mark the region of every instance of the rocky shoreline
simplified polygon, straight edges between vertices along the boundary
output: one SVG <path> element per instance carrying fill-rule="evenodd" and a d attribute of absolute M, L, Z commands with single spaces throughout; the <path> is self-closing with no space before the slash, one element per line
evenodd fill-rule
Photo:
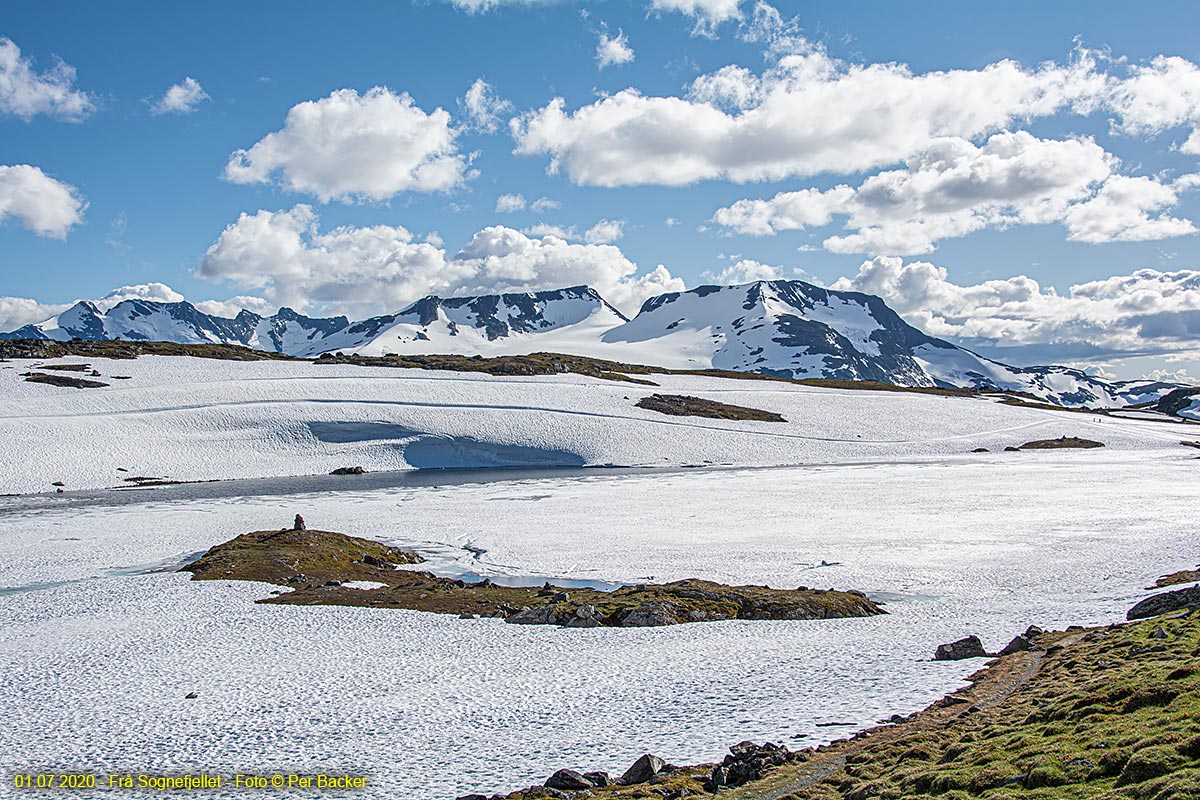
<path fill-rule="evenodd" d="M 861 592 L 810 588 L 778 589 L 762 586 L 731 586 L 694 578 L 663 584 L 626 585 L 611 591 L 589 588 L 567 590 L 548 583 L 540 587 L 501 586 L 489 580 L 469 582 L 398 567 L 422 563 L 420 555 L 366 539 L 325 531 L 309 530 L 299 516 L 290 529 L 251 532 L 214 547 L 180 571 L 192 572 L 193 580 L 247 580 L 284 586 L 259 603 L 300 605 L 332 605 L 413 610 L 457 615 L 463 618 L 495 617 L 511 624 L 557 625 L 571 628 L 646 627 L 726 620 L 804 620 L 872 616 L 887 612 Z"/>
<path fill-rule="evenodd" d="M 617 779 L 598 771 L 558 770 L 541 785 L 507 793 L 466 795 L 457 800 L 581 800 L 585 798 L 651 798 L 669 800 L 712 793 L 734 800 L 902 800 L 1028 797 L 1063 799 L 1101 796 L 1113 800 L 1193 800 L 1200 795 L 1200 585 L 1149 596 L 1130 609 L 1127 623 L 1046 632 L 1032 625 L 997 655 L 986 653 L 976 636 L 941 646 L 937 658 L 990 657 L 986 667 L 970 676 L 971 687 L 954 692 L 914 715 L 893 717 L 876 727 L 826 745 L 795 751 L 779 744 L 744 742 L 734 745 L 720 762 L 679 767 L 647 753 Z"/>

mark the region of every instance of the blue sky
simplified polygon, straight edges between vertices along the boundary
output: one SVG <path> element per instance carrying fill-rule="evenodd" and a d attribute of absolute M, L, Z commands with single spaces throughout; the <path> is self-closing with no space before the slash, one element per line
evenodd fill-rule
<path fill-rule="evenodd" d="M 1198 162 L 1200 114 L 1200 6 L 1194 3 L 843 3 L 762 3 L 704 0 L 459 4 L 397 3 L 8 3 L 0 27 L 7 60 L 0 60 L 0 165 L 37 169 L 0 175 L 0 328 L 16 327 L 77 298 L 100 298 L 116 287 L 161 283 L 212 311 L 289 305 L 356 316 L 392 310 L 423 294 L 552 287 L 563 282 L 591 282 L 628 310 L 653 292 L 710 282 L 784 276 L 878 293 L 925 330 L 1016 360 L 1081 363 L 1120 376 L 1197 368 L 1200 310 Z M 474 83 L 485 99 L 483 120 L 465 99 Z M 599 64 L 600 37 L 608 37 L 618 63 Z M 521 195 L 524 209 L 498 210 L 501 195 Z M 288 111 L 308 102 L 309 122 L 291 124 Z"/>

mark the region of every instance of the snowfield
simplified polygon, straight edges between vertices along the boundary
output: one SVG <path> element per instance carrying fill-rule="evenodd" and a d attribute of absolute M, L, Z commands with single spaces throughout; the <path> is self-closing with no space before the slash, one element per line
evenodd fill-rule
<path fill-rule="evenodd" d="M 11 770 L 157 773 L 286 771 L 366 774 L 371 782 L 355 797 L 421 800 L 527 787 L 562 767 L 622 771 L 647 750 L 679 764 L 719 759 L 729 745 L 748 738 L 805 746 L 844 736 L 893 714 L 915 711 L 959 685 L 982 662 L 934 663 L 935 645 L 975 633 L 996 649 L 1027 627 L 1118 621 L 1155 576 L 1195 564 L 1194 510 L 1200 498 L 1192 426 L 1007 406 L 985 399 L 811 388 L 774 382 L 655 375 L 658 388 L 572 376 L 524 378 L 310 364 L 145 357 L 132 361 L 90 361 L 110 388 L 77 390 L 24 382 L 30 362 L 0 364 L 0 494 L 0 519 L 0 706 L 8 710 L 0 741 Z M 888 605 L 889 616 L 845 620 L 703 623 L 656 629 L 569 630 L 395 610 L 254 605 L 272 586 L 191 580 L 177 566 L 239 533 L 285 525 L 298 512 L 312 525 L 419 550 L 438 573 L 528 582 L 643 582 L 698 577 L 724 582 L 862 589 Z M 650 392 L 683 393 L 780 412 L 787 424 L 666 417 L 633 405 Z M 1002 447 L 1064 434 L 1100 439 L 1103 450 L 1003 453 Z M 252 481 L 96 491 L 135 476 L 177 479 L 260 478 Z M 330 469 L 352 465 L 407 472 L 330 478 Z M 532 466 L 542 471 L 422 471 L 448 466 Z M 548 468 L 603 464 L 650 465 L 654 470 Z"/>
<path fill-rule="evenodd" d="M 366 773 L 372 781 L 358 797 L 420 799 L 525 787 L 566 766 L 621 771 L 646 750 L 678 763 L 717 759 L 736 741 L 770 739 L 798 747 L 844 736 L 891 714 L 915 711 L 955 687 L 983 662 L 930 662 L 935 645 L 974 632 L 995 648 L 1032 623 L 1048 626 L 1116 622 L 1156 575 L 1195 563 L 1194 510 L 1200 494 L 1194 457 L 1178 446 L 1175 451 L 1127 450 L 1026 454 L 1010 459 L 957 456 L 915 463 L 592 475 L 268 497 L 184 500 L 186 488 L 0 499 L 0 704 L 8 710 L 0 741 L 9 768 L 25 772 L 47 768 L 160 772 L 285 770 Z M 415 547 L 431 555 L 438 570 L 626 581 L 701 576 L 721 581 L 860 588 L 888 602 L 889 616 L 852 620 L 702 623 L 658 629 L 569 630 L 392 610 L 254 605 L 272 586 L 189 580 L 177 572 L 143 573 L 249 530 L 278 527 L 300 511 L 311 524 Z"/>
<path fill-rule="evenodd" d="M 72 489 L 113 486 L 132 476 L 193 480 L 322 474 L 339 467 L 360 465 L 371 471 L 447 467 L 625 465 L 666 466 L 705 464 L 773 465 L 909 459 L 965 453 L 978 446 L 996 450 L 1033 439 L 1073 435 L 1102 440 L 1112 449 L 1176 448 L 1182 432 L 1173 424 L 1113 420 L 1083 414 L 1010 407 L 988 399 L 954 398 L 906 393 L 819 389 L 776 382 L 660 375 L 652 376 L 659 388 L 572 375 L 511 378 L 464 373 L 322 365 L 305 362 L 243 362 L 146 356 L 131 361 L 90 360 L 108 388 L 79 390 L 26 382 L 19 376 L 37 362 L 0 363 L 0 493 L 49 491 L 56 481 Z M 638 398 L 656 392 L 685 394 L 779 412 L 787 424 L 672 417 L 635 407 Z"/>

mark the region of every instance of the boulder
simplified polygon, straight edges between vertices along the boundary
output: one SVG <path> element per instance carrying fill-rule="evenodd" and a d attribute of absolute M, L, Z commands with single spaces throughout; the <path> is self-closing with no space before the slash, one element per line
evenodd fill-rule
<path fill-rule="evenodd" d="M 741 786 L 752 781 L 760 780 L 771 770 L 792 760 L 793 756 L 787 747 L 770 743 L 758 745 L 750 741 L 744 741 L 730 748 L 730 754 L 725 757 L 722 763 L 713 768 L 704 787 L 709 791 L 715 792 L 723 788 Z"/>
<path fill-rule="evenodd" d="M 662 772 L 666 763 L 660 758 L 651 754 L 645 754 L 636 760 L 631 766 L 621 777 L 617 783 L 624 785 L 631 785 L 648 782 Z"/>
<path fill-rule="evenodd" d="M 1127 621 L 1146 619 L 1182 609 L 1200 606 L 1200 584 L 1194 586 L 1151 596 L 1133 606 L 1127 613 Z"/>
<path fill-rule="evenodd" d="M 545 781 L 544 786 L 549 788 L 570 790 L 594 788 L 595 784 L 586 779 L 583 774 L 571 769 L 560 769 L 551 776 Z"/>
<path fill-rule="evenodd" d="M 506 622 L 513 624 L 558 624 L 560 611 L 552 606 L 529 607 L 527 606 L 506 617 Z"/>
<path fill-rule="evenodd" d="M 366 470 L 361 466 L 354 466 L 350 467 L 340 467 L 335 469 L 328 474 L 336 476 L 351 475 L 360 475 L 365 474 Z"/>
<path fill-rule="evenodd" d="M 621 627 L 650 627 L 671 625 L 679 622 L 663 603 L 648 603 L 637 607 L 624 616 L 619 623 Z"/>
<path fill-rule="evenodd" d="M 986 657 L 988 654 L 978 636 L 972 635 L 951 643 L 942 644 L 937 647 L 934 657 L 936 661 L 959 660 L 981 657 Z"/>
<path fill-rule="evenodd" d="M 1018 635 L 1003 648 L 999 653 L 1000 656 L 1005 656 L 1014 653 L 1031 650 L 1032 646 L 1030 640 L 1023 635 Z"/>
<path fill-rule="evenodd" d="M 603 626 L 603 622 L 600 617 L 598 610 L 594 605 L 586 604 L 580 606 L 575 610 L 574 614 L 563 623 L 565 627 L 580 628 L 593 628 Z"/>
<path fill-rule="evenodd" d="M 582 777 L 596 787 L 607 787 L 613 784 L 607 772 L 599 771 L 585 772 Z"/>
<path fill-rule="evenodd" d="M 298 531 L 303 531 L 307 530 L 305 521 L 301 515 L 297 514 L 294 519 L 294 523 L 292 529 Z"/>

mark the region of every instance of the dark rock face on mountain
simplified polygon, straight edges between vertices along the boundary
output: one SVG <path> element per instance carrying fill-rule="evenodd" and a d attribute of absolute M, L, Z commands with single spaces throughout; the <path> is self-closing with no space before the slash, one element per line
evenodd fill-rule
<path fill-rule="evenodd" d="M 1200 399 L 1200 388 L 1176 388 L 1162 397 L 1155 406 L 1155 410 L 1171 416 L 1176 416 L 1189 407 L 1196 401 Z"/>
<path fill-rule="evenodd" d="M 313 318 L 285 307 L 267 318 L 244 310 L 232 319 L 206 314 L 189 303 L 130 299 L 112 305 L 82 301 L 53 319 L 0 335 L 4 339 L 160 341 L 193 344 L 230 344 L 306 358 L 336 351 L 368 356 L 461 355 L 525 355 L 537 352 L 557 352 L 674 368 L 731 370 L 786 377 L 880 382 L 907 387 L 962 388 L 1020 393 L 1062 406 L 1110 407 L 1153 402 L 1178 386 L 1152 381 L 1108 383 L 1075 369 L 1055 366 L 1011 367 L 924 333 L 907 323 L 879 297 L 856 292 L 830 290 L 801 281 L 762 281 L 736 286 L 705 286 L 648 299 L 631 321 L 587 285 L 549 291 L 446 298 L 426 296 L 398 312 L 355 322 L 343 317 Z M 1172 394 L 1171 408 L 1189 406 L 1189 396 Z"/>
<path fill-rule="evenodd" d="M 938 341 L 907 324 L 879 298 L 855 292 L 833 291 L 800 281 L 764 281 L 733 287 L 704 286 L 685 292 L 667 294 L 648 300 L 631 323 L 605 335 L 607 342 L 634 342 L 666 337 L 701 341 L 715 368 L 759 372 L 794 378 L 815 377 L 852 380 L 871 380 L 910 386 L 933 386 L 937 384 L 913 357 L 913 349 L 922 345 L 952 345 Z"/>

